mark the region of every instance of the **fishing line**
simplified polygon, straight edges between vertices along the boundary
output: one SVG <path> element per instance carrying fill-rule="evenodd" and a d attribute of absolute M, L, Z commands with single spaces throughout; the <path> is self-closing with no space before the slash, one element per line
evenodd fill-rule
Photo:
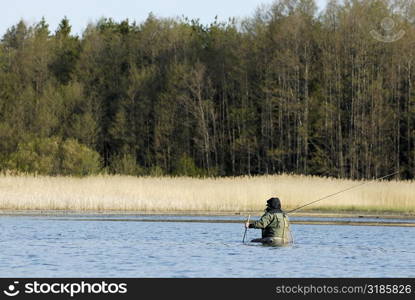
<path fill-rule="evenodd" d="M 397 174 L 400 173 L 399 171 L 394 173 L 386 175 L 382 177 L 377 178 L 371 181 L 364 182 L 360 184 L 356 185 L 346 189 L 329 195 L 319 199 L 306 204 L 294 209 L 284 213 L 289 214 L 293 212 L 301 209 L 305 207 L 315 203 L 326 199 L 342 193 L 356 188 L 361 186 L 371 184 L 375 182 L 377 180 L 381 180 L 386 178 Z"/>

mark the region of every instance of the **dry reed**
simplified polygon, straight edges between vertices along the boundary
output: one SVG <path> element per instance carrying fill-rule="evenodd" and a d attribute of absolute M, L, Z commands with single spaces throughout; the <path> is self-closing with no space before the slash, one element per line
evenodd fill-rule
<path fill-rule="evenodd" d="M 150 212 L 237 212 L 260 211 L 264 209 L 265 200 L 276 195 L 282 200 L 284 209 L 289 210 L 325 196 L 361 183 L 357 181 L 309 176 L 280 175 L 249 177 L 208 178 L 204 179 L 177 177 L 159 177 L 97 176 L 84 178 L 0 175 L 0 210 L 55 210 L 90 211 L 127 211 Z M 415 212 L 415 181 L 382 181 L 366 185 L 312 205 L 306 209 L 340 211 L 376 211 Z"/>

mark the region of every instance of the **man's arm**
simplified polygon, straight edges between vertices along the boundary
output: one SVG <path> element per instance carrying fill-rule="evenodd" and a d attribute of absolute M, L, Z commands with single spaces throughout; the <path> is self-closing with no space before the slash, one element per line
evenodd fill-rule
<path fill-rule="evenodd" d="M 271 221 L 271 214 L 267 213 L 266 213 L 259 220 L 255 222 L 250 224 L 249 227 L 249 228 L 262 229 L 266 228 L 270 223 Z"/>

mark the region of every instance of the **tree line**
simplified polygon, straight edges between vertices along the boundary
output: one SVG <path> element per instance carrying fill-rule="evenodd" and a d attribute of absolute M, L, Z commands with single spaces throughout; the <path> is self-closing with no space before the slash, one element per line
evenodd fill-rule
<path fill-rule="evenodd" d="M 7 30 L 0 42 L 0 169 L 52 175 L 84 175 L 100 172 L 134 175 L 228 176 L 284 173 L 307 174 L 357 179 L 377 177 L 398 171 L 401 179 L 413 179 L 415 171 L 415 4 L 406 0 L 360 0 L 330 1 L 320 14 L 313 0 L 277 0 L 272 5 L 259 7 L 251 17 L 241 20 L 215 21 L 208 25 L 186 18 L 159 18 L 151 14 L 142 24 L 126 20 L 119 22 L 104 18 L 86 27 L 81 36 L 72 34 L 69 19 L 63 18 L 55 32 L 51 31 L 45 19 L 31 26 L 21 21 Z M 405 34 L 393 42 L 380 40 L 379 36 L 388 38 L 397 31 Z"/>

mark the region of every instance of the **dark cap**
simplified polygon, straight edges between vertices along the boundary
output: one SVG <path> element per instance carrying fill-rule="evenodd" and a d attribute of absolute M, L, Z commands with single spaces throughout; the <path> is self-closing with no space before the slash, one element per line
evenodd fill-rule
<path fill-rule="evenodd" d="M 279 198 L 274 197 L 267 200 L 267 207 L 271 208 L 272 209 L 281 209 L 281 203 L 279 199 Z"/>

